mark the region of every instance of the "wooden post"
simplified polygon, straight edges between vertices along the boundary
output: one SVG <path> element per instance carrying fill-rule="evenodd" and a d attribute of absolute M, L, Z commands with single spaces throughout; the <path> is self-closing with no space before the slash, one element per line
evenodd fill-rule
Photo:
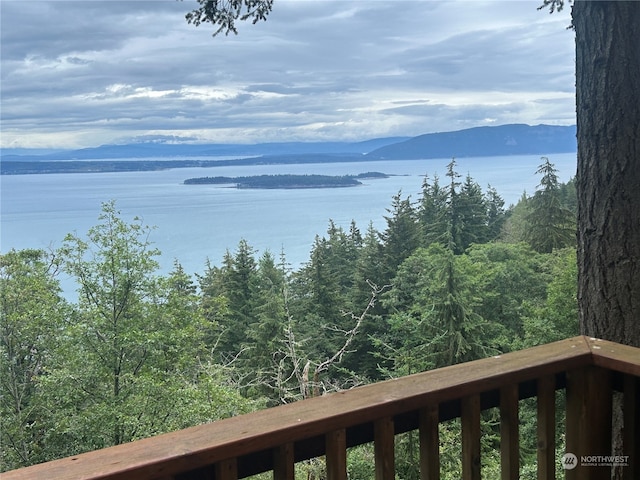
<path fill-rule="evenodd" d="M 624 382 L 623 419 L 624 424 L 623 437 L 623 450 L 622 454 L 627 457 L 627 461 L 628 465 L 622 468 L 623 475 L 625 480 L 637 480 L 640 476 L 640 378 L 630 375 L 624 375 Z"/>
<path fill-rule="evenodd" d="M 394 424 L 392 417 L 386 417 L 374 422 L 374 440 L 375 462 L 375 480 L 394 480 L 395 478 Z"/>
<path fill-rule="evenodd" d="M 347 480 L 346 430 L 342 429 L 327 433 L 325 442 L 326 446 L 326 458 L 327 480 Z"/>
<path fill-rule="evenodd" d="M 463 398 L 461 402 L 462 443 L 462 474 L 463 480 L 481 480 L 481 475 L 480 440 L 481 436 L 480 423 L 480 398 L 479 393 L 471 396 Z"/>
<path fill-rule="evenodd" d="M 571 455 L 570 462 L 564 465 L 567 480 L 610 480 L 611 474 L 611 466 L 599 466 L 604 462 L 599 460 L 598 456 L 611 456 L 612 400 L 611 374 L 608 370 L 593 366 L 567 372 L 566 455 Z"/>
<path fill-rule="evenodd" d="M 215 464 L 215 480 L 238 480 L 237 462 L 237 458 L 226 459 Z"/>
<path fill-rule="evenodd" d="M 519 416 L 518 411 L 519 405 L 518 384 L 512 384 L 500 388 L 500 435 L 501 465 L 501 476 L 502 480 L 519 480 L 519 456 L 520 452 L 519 441 Z"/>
<path fill-rule="evenodd" d="M 273 455 L 274 457 L 274 467 L 273 476 L 274 480 L 295 480 L 294 448 L 293 443 L 287 443 L 274 449 Z"/>
<path fill-rule="evenodd" d="M 439 435 L 439 406 L 435 404 L 422 409 L 419 414 L 420 461 L 420 480 L 440 480 Z"/>
<path fill-rule="evenodd" d="M 537 459 L 538 465 L 537 480 L 555 480 L 556 476 L 555 427 L 556 429 L 555 410 L 555 378 L 552 374 L 538 379 L 537 384 Z"/>

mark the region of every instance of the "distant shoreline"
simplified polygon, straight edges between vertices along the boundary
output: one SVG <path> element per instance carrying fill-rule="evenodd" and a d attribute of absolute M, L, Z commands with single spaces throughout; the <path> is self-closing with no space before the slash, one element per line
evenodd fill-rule
<path fill-rule="evenodd" d="M 6 175 L 65 173 L 86 173 L 152 171 L 180 168 L 203 167 L 342 163 L 400 160 L 416 160 L 479 157 L 507 157 L 517 155 L 546 155 L 576 152 L 576 125 L 566 126 L 511 124 L 511 125 L 474 127 L 458 131 L 430 133 L 412 137 L 391 137 L 374 139 L 363 142 L 291 142 L 247 145 L 233 144 L 138 144 L 112 145 L 42 154 L 14 152 L 0 149 L 0 174 Z"/>
<path fill-rule="evenodd" d="M 103 173 L 157 171 L 180 168 L 202 168 L 236 166 L 280 165 L 297 164 L 328 163 L 365 162 L 377 160 L 360 155 L 286 155 L 284 156 L 268 156 L 218 160 L 191 160 L 187 159 L 175 160 L 164 159 L 160 160 L 121 160 L 117 159 L 109 160 L 52 160 L 30 161 L 1 160 L 0 165 L 0 175 L 50 174 L 63 173 Z"/>

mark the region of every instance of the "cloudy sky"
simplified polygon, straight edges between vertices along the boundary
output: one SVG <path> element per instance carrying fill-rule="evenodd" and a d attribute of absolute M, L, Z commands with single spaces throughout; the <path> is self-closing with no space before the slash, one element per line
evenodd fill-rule
<path fill-rule="evenodd" d="M 205 24 L 197 28 L 187 24 L 183 16 L 197 5 L 196 0 L 80 0 L 0 0 L 1 28 L 1 147 L 73 148 L 161 139 L 197 142 L 250 143 L 281 141 L 363 140 L 378 137 L 455 130 L 474 126 L 513 123 L 574 125 L 574 36 L 568 29 L 569 11 L 551 15 L 536 9 L 542 0 L 463 1 L 347 0 L 275 0 L 274 9 L 267 22 L 240 24 L 239 35 L 212 37 L 213 29 Z"/>

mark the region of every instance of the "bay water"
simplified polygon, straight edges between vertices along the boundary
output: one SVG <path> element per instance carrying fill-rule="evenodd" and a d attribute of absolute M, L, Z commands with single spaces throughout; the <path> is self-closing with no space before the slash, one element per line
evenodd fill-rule
<path fill-rule="evenodd" d="M 316 235 L 324 236 L 330 220 L 348 230 L 352 219 L 364 234 L 370 224 L 383 231 L 393 196 L 398 193 L 418 201 L 425 174 L 439 177 L 441 184 L 447 184 L 446 167 L 451 159 L 429 159 L 317 164 L 233 166 L 206 168 L 183 168 L 146 172 L 4 175 L 0 177 L 1 199 L 0 252 L 16 249 L 33 248 L 54 249 L 60 246 L 66 234 L 74 232 L 82 236 L 98 221 L 102 203 L 113 199 L 126 222 L 138 215 L 146 225 L 154 226 L 150 239 L 161 252 L 161 273 L 170 272 L 176 259 L 189 274 L 204 272 L 207 259 L 214 265 L 219 265 L 226 250 L 234 252 L 240 240 L 244 239 L 260 254 L 269 249 L 277 259 L 282 251 L 294 270 L 306 262 Z M 541 178 L 535 173 L 540 162 L 540 155 L 456 158 L 456 171 L 464 177 L 468 174 L 486 191 L 488 184 L 495 188 L 508 206 L 517 202 L 524 192 L 532 196 Z M 364 180 L 361 187 L 340 188 L 251 190 L 219 185 L 183 185 L 186 178 L 208 176 L 244 176 L 268 174 L 294 174 L 355 175 L 372 171 L 393 175 L 385 179 Z M 547 154 L 557 169 L 560 181 L 566 182 L 576 174 L 576 154 Z"/>

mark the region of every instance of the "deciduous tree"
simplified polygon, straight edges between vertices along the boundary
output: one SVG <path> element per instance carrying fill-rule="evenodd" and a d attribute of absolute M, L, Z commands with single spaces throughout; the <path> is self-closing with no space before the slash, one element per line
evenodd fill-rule
<path fill-rule="evenodd" d="M 206 324 L 191 279 L 177 263 L 168 278 L 157 275 L 158 264 L 154 258 L 160 253 L 152 245 L 149 238 L 150 229 L 136 218 L 131 224 L 124 221 L 114 202 L 104 203 L 98 224 L 90 229 L 85 238 L 75 234 L 68 235 L 60 251 L 64 269 L 78 281 L 79 301 L 75 312 L 68 317 L 60 336 L 55 357 L 40 382 L 51 423 L 46 432 L 47 453 L 53 458 L 101 448 L 231 415 L 250 408 L 234 387 L 223 383 L 219 368 L 212 362 L 204 343 Z"/>
<path fill-rule="evenodd" d="M 67 309 L 66 303 L 60 296 L 61 290 L 55 274 L 56 270 L 54 259 L 41 250 L 12 250 L 0 256 L 0 420 L 1 470 L 11 469 L 43 461 L 48 459 L 43 437 L 48 407 L 43 400 L 39 387 L 39 381 L 49 368 Z"/>

